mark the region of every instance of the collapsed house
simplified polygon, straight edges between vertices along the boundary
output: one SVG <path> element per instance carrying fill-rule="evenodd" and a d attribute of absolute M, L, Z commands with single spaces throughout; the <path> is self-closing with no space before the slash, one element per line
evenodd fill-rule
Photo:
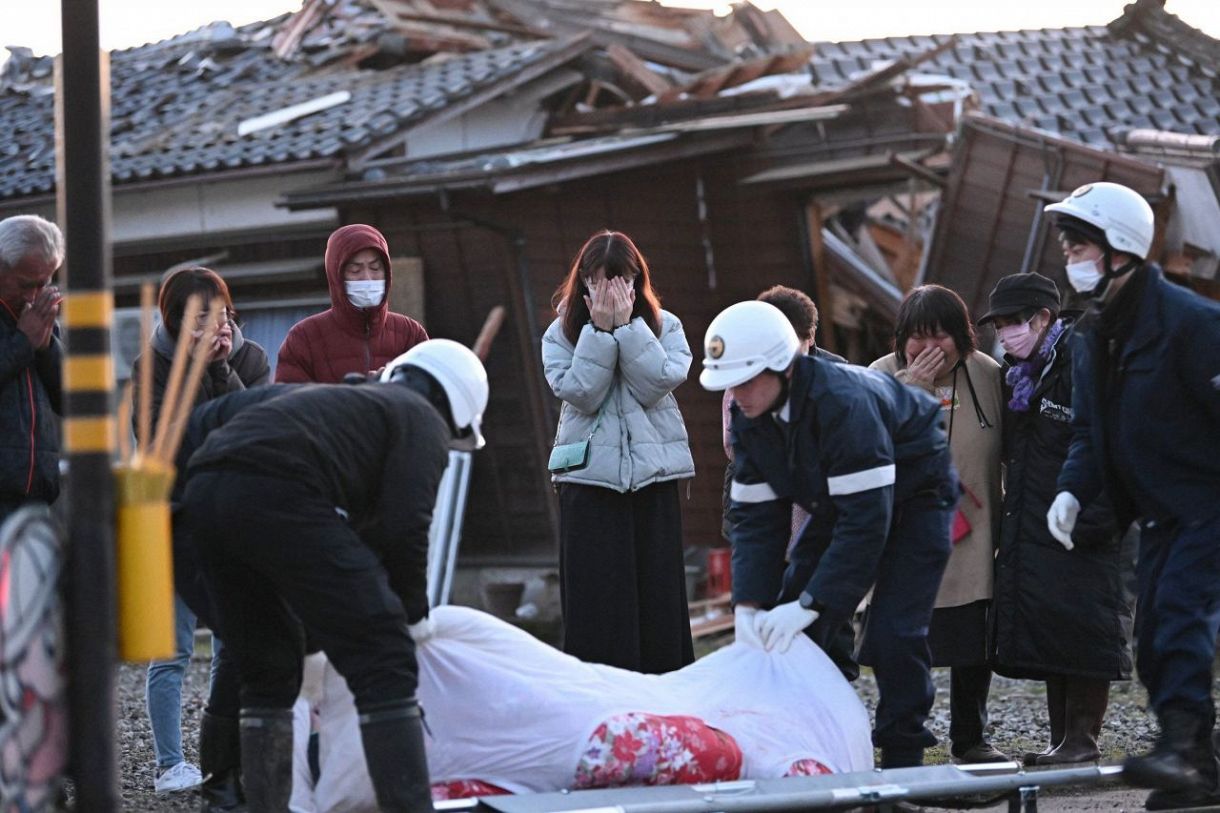
<path fill-rule="evenodd" d="M 1040 216 L 1041 205 L 1092 179 L 1125 182 L 1153 199 L 1159 215 L 1158 254 L 1175 277 L 1215 296 L 1220 193 L 1220 47 L 1149 0 L 1132 3 L 1110 26 L 810 44 L 779 15 L 739 2 L 727 16 L 631 0 L 308 0 L 294 14 L 236 29 L 221 22 L 166 41 L 112 53 L 111 155 L 119 375 L 128 371 L 139 329 L 129 316 L 140 283 L 188 261 L 217 268 L 233 291 L 245 332 L 274 354 L 291 323 L 328 306 L 321 259 L 327 233 L 344 222 L 370 222 L 385 232 L 394 255 L 393 307 L 423 320 L 431 334 L 471 342 L 490 307 L 505 305 L 510 315 L 487 363 L 494 387 L 485 425 L 490 446 L 476 458 L 472 483 L 478 509 L 467 513 L 461 564 L 473 567 L 549 567 L 555 563 L 558 518 L 545 466 L 558 411 L 539 368 L 539 337 L 554 315 L 550 298 L 585 237 L 606 226 L 631 233 L 649 259 L 665 306 L 681 317 L 696 355 L 706 326 L 720 309 L 776 283 L 809 290 L 824 314 L 818 343 L 864 363 L 888 351 L 894 315 L 905 291 L 920 282 L 939 281 L 960 291 L 977 315 L 999 275 L 1035 269 L 1063 282 L 1058 247 Z M 0 124 L 11 136 L 0 152 L 0 215 L 30 210 L 54 215 L 54 111 L 51 59 L 16 50 L 0 74 Z M 722 478 L 719 397 L 702 391 L 693 377 L 678 390 L 698 470 L 684 513 L 687 543 L 710 546 L 719 538 Z"/>

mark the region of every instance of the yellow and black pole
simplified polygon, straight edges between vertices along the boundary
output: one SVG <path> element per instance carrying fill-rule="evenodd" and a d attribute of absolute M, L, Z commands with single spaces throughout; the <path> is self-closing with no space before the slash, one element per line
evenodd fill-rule
<path fill-rule="evenodd" d="M 69 524 L 65 589 L 69 722 L 69 771 L 75 781 L 76 810 L 110 813 L 119 807 L 115 742 L 115 660 L 114 489 L 111 467 L 116 435 L 112 410 L 114 374 L 110 351 L 110 329 L 113 312 L 109 210 L 108 117 L 109 81 L 106 55 L 100 50 L 97 0 L 61 0 L 63 55 L 58 63 L 56 97 L 58 219 L 66 237 L 64 322 L 66 326 L 64 445 L 69 464 L 67 493 Z"/>

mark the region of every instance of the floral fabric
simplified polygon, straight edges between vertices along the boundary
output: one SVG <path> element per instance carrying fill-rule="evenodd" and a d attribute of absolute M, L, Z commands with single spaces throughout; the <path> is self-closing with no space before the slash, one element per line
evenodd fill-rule
<path fill-rule="evenodd" d="M 452 781 L 432 783 L 430 790 L 433 801 L 440 801 L 454 799 L 461 799 L 495 795 L 507 795 L 509 791 L 489 783 L 478 780 L 456 780 Z"/>
<path fill-rule="evenodd" d="M 740 778 L 742 766 L 742 752 L 732 737 L 694 717 L 677 715 L 664 716 L 641 713 L 628 713 L 612 717 L 597 727 L 582 754 L 576 772 L 574 788 L 579 789 L 615 787 L 629 785 L 657 785 L 686 784 Z"/>
<path fill-rule="evenodd" d="M 800 776 L 808 776 L 827 775 L 834 772 L 829 768 L 817 760 L 810 758 L 807 758 L 794 761 L 785 775 L 786 777 Z"/>

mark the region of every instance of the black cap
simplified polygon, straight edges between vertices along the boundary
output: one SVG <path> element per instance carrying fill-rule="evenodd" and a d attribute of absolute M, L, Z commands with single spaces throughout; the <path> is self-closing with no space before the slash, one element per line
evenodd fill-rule
<path fill-rule="evenodd" d="M 998 317 L 1011 316 L 1030 308 L 1038 309 L 1045 308 L 1053 312 L 1058 312 L 1061 304 L 1059 290 L 1054 281 L 1037 273 L 1014 274 L 1001 278 L 989 296 L 989 311 L 977 321 L 980 326 Z"/>

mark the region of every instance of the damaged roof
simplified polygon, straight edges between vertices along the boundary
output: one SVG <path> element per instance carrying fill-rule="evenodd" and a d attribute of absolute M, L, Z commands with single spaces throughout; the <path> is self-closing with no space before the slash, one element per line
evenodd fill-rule
<path fill-rule="evenodd" d="M 1065 136 L 1094 146 L 1111 147 L 1110 135 L 1126 129 L 1143 128 L 1190 134 L 1220 134 L 1220 42 L 1164 11 L 1163 0 L 1140 0 L 1127 6 L 1123 16 L 1106 26 L 965 34 L 956 34 L 956 44 L 921 66 L 920 71 L 943 74 L 969 83 L 978 95 L 982 111 L 995 118 Z M 833 88 L 880 63 L 948 43 L 949 35 L 891 37 L 840 43 L 816 43 L 812 65 L 816 84 Z"/>
<path fill-rule="evenodd" d="M 678 121 L 830 105 L 847 96 L 862 102 L 905 72 L 947 77 L 941 87 L 972 87 L 982 113 L 1109 149 L 1123 130 L 1144 128 L 1191 134 L 1220 134 L 1220 43 L 1165 12 L 1161 0 L 1139 0 L 1108 26 L 820 43 L 811 48 L 779 13 L 736 2 L 727 16 L 640 0 L 305 0 L 298 12 L 239 28 L 220 22 L 169 40 L 112 53 L 111 167 L 116 184 L 321 161 L 361 168 L 369 159 L 388 156 L 413 127 L 476 105 L 563 64 L 578 63 L 584 82 L 548 104 L 549 136 L 625 136 Z M 51 59 L 17 48 L 0 73 L 0 126 L 9 136 L 0 147 L 0 199 L 46 194 L 54 189 L 54 124 Z"/>
<path fill-rule="evenodd" d="M 806 44 L 779 12 L 765 12 L 743 2 L 724 18 L 705 10 L 668 8 L 645 0 L 304 0 L 300 11 L 239 28 L 219 22 L 161 42 L 111 53 L 111 165 L 115 183 L 187 176 L 241 168 L 349 158 L 462 103 L 476 104 L 489 97 L 485 92 L 535 69 L 550 69 L 595 46 L 630 50 L 664 84 L 737 60 Z M 26 48 L 10 48 L 12 56 L 0 72 L 0 128 L 9 136 L 0 147 L 0 199 L 45 194 L 55 189 L 53 57 L 36 57 Z"/>
<path fill-rule="evenodd" d="M 112 54 L 113 94 L 110 159 L 114 180 L 119 183 L 330 158 L 366 148 L 491 87 L 510 81 L 535 66 L 573 55 L 573 40 L 537 41 L 454 56 L 435 62 L 400 65 L 384 70 L 346 70 L 309 74 L 307 65 L 275 58 L 265 35 L 217 24 L 190 36 Z M 0 128 L 11 136 L 0 149 L 0 198 L 52 192 L 55 184 L 54 105 L 51 92 L 36 82 L 0 93 Z"/>

